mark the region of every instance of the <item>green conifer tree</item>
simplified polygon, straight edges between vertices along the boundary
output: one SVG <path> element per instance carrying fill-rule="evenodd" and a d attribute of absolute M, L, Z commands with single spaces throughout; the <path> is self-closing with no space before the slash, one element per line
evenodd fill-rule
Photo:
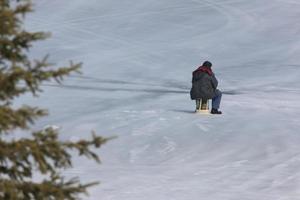
<path fill-rule="evenodd" d="M 63 77 L 79 70 L 80 64 L 71 64 L 67 67 L 55 68 L 48 63 L 46 58 L 39 61 L 33 61 L 28 58 L 28 52 L 33 42 L 48 38 L 45 32 L 27 32 L 23 26 L 24 17 L 28 12 L 32 12 L 32 4 L 30 0 L 0 0 L 0 199 L 7 200 L 69 200 L 78 199 L 81 194 L 87 192 L 86 188 L 96 183 L 83 184 L 77 179 L 66 180 L 59 172 L 63 169 L 72 167 L 72 163 L 70 150 L 78 151 L 79 155 L 99 162 L 99 158 L 91 148 L 98 148 L 108 140 L 93 134 L 91 140 L 81 140 L 77 142 L 65 141 L 60 141 L 58 137 L 58 132 L 51 128 L 32 133 L 29 137 L 20 139 L 9 139 L 8 135 L 19 130 L 31 131 L 32 125 L 37 118 L 47 115 L 47 111 L 36 107 L 24 106 L 16 108 L 13 104 L 15 98 L 26 93 L 32 93 L 34 97 L 41 91 L 40 86 L 42 82 L 53 79 L 60 82 Z M 33 175 L 38 174 L 44 179 L 39 182 L 33 179 Z"/>

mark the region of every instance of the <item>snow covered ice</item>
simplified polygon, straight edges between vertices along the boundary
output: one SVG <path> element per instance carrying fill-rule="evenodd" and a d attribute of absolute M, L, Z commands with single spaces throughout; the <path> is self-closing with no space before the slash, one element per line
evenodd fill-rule
<path fill-rule="evenodd" d="M 89 200 L 279 200 L 300 200 L 300 56 L 300 2 L 296 0 L 147 0 L 93 0 L 85 1 L 35 0 L 36 12 L 27 18 L 27 27 L 32 30 L 52 32 L 52 39 L 36 44 L 32 52 L 33 57 L 40 58 L 49 53 L 51 61 L 61 65 L 65 64 L 70 60 L 83 62 L 83 75 L 73 75 L 64 81 L 65 86 L 56 87 L 54 83 L 45 84 L 43 94 L 37 100 L 27 96 L 19 100 L 22 103 L 41 106 L 50 110 L 50 116 L 38 121 L 37 129 L 51 124 L 62 128 L 61 138 L 74 140 L 88 137 L 91 129 L 103 136 L 119 136 L 107 144 L 99 151 L 102 162 L 100 166 L 93 162 L 75 158 L 75 168 L 64 173 L 69 177 L 79 176 L 83 182 L 101 180 L 101 185 L 90 189 Z M 220 89 L 224 91 L 221 107 L 223 114 L 219 116 L 193 115 L 195 104 L 189 98 L 189 90 L 191 86 L 191 72 L 205 60 L 210 60 L 219 82 Z"/>

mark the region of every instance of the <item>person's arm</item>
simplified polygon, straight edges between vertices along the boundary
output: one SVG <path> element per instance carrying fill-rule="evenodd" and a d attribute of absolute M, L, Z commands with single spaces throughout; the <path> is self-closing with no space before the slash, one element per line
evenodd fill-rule
<path fill-rule="evenodd" d="M 214 89 L 217 89 L 218 84 L 218 80 L 216 78 L 214 74 L 213 73 L 211 81 Z"/>

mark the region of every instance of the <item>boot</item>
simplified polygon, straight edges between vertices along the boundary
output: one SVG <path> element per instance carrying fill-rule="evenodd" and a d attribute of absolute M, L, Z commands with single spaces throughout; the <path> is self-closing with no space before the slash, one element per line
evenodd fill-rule
<path fill-rule="evenodd" d="M 222 114 L 222 112 L 217 109 L 213 108 L 212 107 L 211 114 Z"/>

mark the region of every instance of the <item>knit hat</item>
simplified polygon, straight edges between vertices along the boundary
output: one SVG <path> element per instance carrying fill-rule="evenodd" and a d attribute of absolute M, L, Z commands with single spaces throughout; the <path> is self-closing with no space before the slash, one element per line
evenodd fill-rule
<path fill-rule="evenodd" d="M 205 67 L 211 68 L 212 64 L 211 62 L 207 61 L 206 61 L 201 65 Z"/>

